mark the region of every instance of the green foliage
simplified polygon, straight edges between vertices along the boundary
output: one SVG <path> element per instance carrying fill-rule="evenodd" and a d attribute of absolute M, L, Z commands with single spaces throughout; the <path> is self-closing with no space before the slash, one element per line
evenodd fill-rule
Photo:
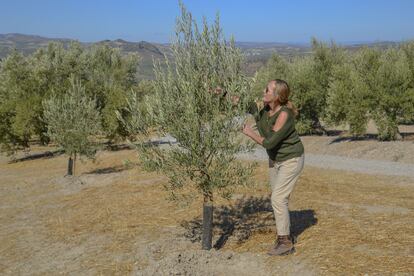
<path fill-rule="evenodd" d="M 350 126 L 350 132 L 355 135 L 361 135 L 365 133 L 368 120 L 373 119 L 378 129 L 378 140 L 394 140 L 399 138 L 398 127 L 398 123 L 401 118 L 408 118 L 414 111 L 414 104 L 413 91 L 411 87 L 412 79 L 408 61 L 402 50 L 397 48 L 393 48 L 383 51 L 365 48 L 360 51 L 351 57 L 351 62 L 343 66 L 338 66 L 330 83 L 329 93 L 328 116 L 330 121 L 334 123 L 348 123 Z"/>
<path fill-rule="evenodd" d="M 301 80 L 299 75 L 298 81 L 302 82 L 306 81 L 309 82 L 309 90 L 300 92 L 305 94 L 310 93 L 307 96 L 297 95 L 296 103 L 300 108 L 304 110 L 303 115 L 311 124 L 311 129 L 324 131 L 321 121 L 326 118 L 327 100 L 329 86 L 335 64 L 336 65 L 344 63 L 344 53 L 342 49 L 338 47 L 332 42 L 330 46 L 318 41 L 314 37 L 312 40 L 312 62 L 309 63 L 310 68 L 309 75 L 305 75 L 305 79 Z M 295 81 L 294 80 L 292 85 L 295 92 Z M 303 97 L 306 101 L 300 101 Z M 296 94 L 300 94 L 297 91 Z"/>
<path fill-rule="evenodd" d="M 334 66 L 331 81 L 328 90 L 326 122 L 331 125 L 349 124 L 350 132 L 352 135 L 357 136 L 365 134 L 369 118 L 370 105 L 372 102 L 372 94 L 369 85 L 364 79 L 366 76 L 361 68 L 362 68 L 361 59 L 357 57 L 341 65 Z"/>
<path fill-rule="evenodd" d="M 410 79 L 411 79 L 410 83 L 410 87 L 414 87 L 414 41 L 404 43 L 401 47 L 401 51 L 402 50 L 405 57 L 407 61 L 411 75 Z"/>
<path fill-rule="evenodd" d="M 410 85 L 412 82 L 409 64 L 402 51 L 394 48 L 386 51 L 382 54 L 380 61 L 380 66 L 378 70 L 377 84 L 379 88 L 375 96 L 375 108 L 372 109 L 373 117 L 378 128 L 380 140 L 393 140 L 397 139 L 399 134 L 398 129 L 398 119 L 403 117 L 407 114 L 413 114 L 414 110 L 414 90 Z"/>
<path fill-rule="evenodd" d="M 25 92 L 31 87 L 30 72 L 29 64 L 24 56 L 16 51 L 14 51 L 1 63 L 0 84 L 0 130 L 1 128 L 0 136 L 1 150 L 11 153 L 20 147 L 27 147 L 33 130 L 30 124 L 31 122 L 30 114 L 36 113 L 36 109 L 29 103 L 36 103 L 36 94 L 29 94 Z"/>
<path fill-rule="evenodd" d="M 102 124 L 107 137 L 112 140 L 118 136 L 122 137 L 125 132 L 116 117 L 115 112 L 121 109 L 126 104 L 125 99 L 126 93 L 132 89 L 137 83 L 136 76 L 136 72 L 138 57 L 131 54 L 123 57 L 120 50 L 112 48 L 107 45 L 100 45 L 92 48 L 85 57 L 86 70 L 83 73 L 82 77 L 85 83 L 86 91 L 97 99 L 98 107 L 102 114 Z"/>
<path fill-rule="evenodd" d="M 205 201 L 212 201 L 215 190 L 221 195 L 228 198 L 235 186 L 245 184 L 252 171 L 253 165 L 245 165 L 235 158 L 236 153 L 252 147 L 252 144 L 245 145 L 240 134 L 240 122 L 234 118 L 244 114 L 252 97 L 248 81 L 242 73 L 242 59 L 240 51 L 235 47 L 233 39 L 229 42 L 224 40 L 217 16 L 214 26 L 209 27 L 204 19 L 202 31 L 182 5 L 182 16 L 177 20 L 175 40 L 172 47 L 175 64 L 174 68 L 166 59 L 166 69 L 158 62 L 155 67 L 156 79 L 153 92 L 144 98 L 144 102 L 140 104 L 135 95 L 129 100 L 127 109 L 130 116 L 126 123 L 131 132 L 141 133 L 142 138 L 138 144 L 139 156 L 146 169 L 162 172 L 170 178 L 166 187 L 171 193 L 173 199 L 194 198 L 194 189 L 203 194 Z M 177 140 L 177 144 L 167 148 L 146 143 L 147 139 L 154 136 L 162 137 L 170 135 Z M 226 97 L 213 92 L 218 86 L 228 93 Z M 240 100 L 236 107 L 231 96 L 239 96 Z"/>
<path fill-rule="evenodd" d="M 70 87 L 65 95 L 54 95 L 49 99 L 43 101 L 43 106 L 44 110 L 43 119 L 48 126 L 47 135 L 64 150 L 67 155 L 71 156 L 82 155 L 89 158 L 93 158 L 98 147 L 97 136 L 102 133 L 100 113 L 96 108 L 97 102 L 95 99 L 91 99 L 87 96 L 84 88 L 79 80 L 77 82 L 73 76 L 70 80 Z"/>
<path fill-rule="evenodd" d="M 408 91 L 406 91 L 407 95 L 405 96 L 410 99 L 414 98 L 413 97 L 414 89 L 414 41 L 410 41 L 412 42 L 407 42 L 402 45 L 401 49 L 407 61 L 408 66 L 410 71 L 410 81 Z M 414 111 L 412 111 L 413 105 L 411 105 L 410 101 L 404 102 L 405 106 L 406 105 L 405 109 L 407 110 L 399 120 L 400 123 L 413 124 L 414 124 Z"/>
<path fill-rule="evenodd" d="M 286 79 L 290 85 L 292 96 L 291 95 L 292 100 L 299 110 L 299 117 L 296 124 L 296 128 L 299 134 L 313 133 L 314 129 L 314 122 L 318 120 L 317 113 L 315 108 L 318 104 L 318 91 L 313 88 L 316 86 L 313 69 L 313 59 L 310 57 L 305 57 L 303 58 L 296 58 L 292 64 L 290 64 L 291 70 L 290 69 L 291 75 Z"/>
<path fill-rule="evenodd" d="M 324 131 L 323 123 L 327 125 L 349 125 L 350 133 L 356 136 L 365 134 L 367 126 L 369 120 L 373 119 L 379 131 L 378 140 L 394 140 L 399 138 L 398 124 L 402 122 L 410 123 L 414 122 L 414 42 L 407 42 L 400 47 L 383 50 L 372 48 L 363 48 L 354 53 L 346 52 L 333 43 L 329 46 L 314 39 L 312 39 L 312 55 L 307 57 L 300 57 L 288 62 L 275 56 L 271 61 L 256 74 L 254 89 L 256 93 L 263 88 L 268 81 L 278 76 L 287 80 L 292 90 L 292 100 L 299 110 L 299 116 L 296 126 L 300 134 Z"/>
<path fill-rule="evenodd" d="M 151 80 L 142 80 L 133 88 L 134 92 L 137 96 L 139 101 L 143 100 L 144 97 L 151 94 L 154 90 L 154 84 L 155 82 Z M 128 95 L 130 95 L 129 93 Z"/>
<path fill-rule="evenodd" d="M 20 147 L 28 147 L 30 139 L 39 139 L 44 143 L 48 143 L 48 137 L 44 135 L 47 127 L 41 119 L 43 112 L 42 101 L 54 95 L 62 96 L 71 88 L 70 77 L 72 75 L 81 80 L 85 88 L 85 94 L 97 99 L 97 109 L 102 112 L 101 121 L 105 135 L 112 140 L 126 135 L 125 131 L 114 113 L 126 106 L 125 97 L 130 90 L 139 85 L 136 74 L 138 61 L 138 57 L 134 54 L 124 55 L 117 49 L 111 48 L 107 45 L 96 45 L 89 49 L 85 49 L 78 42 L 72 42 L 66 50 L 61 43 L 51 43 L 45 48 L 41 48 L 31 55 L 26 57 L 16 52 L 12 52 L 0 65 L 0 117 L 5 119 L 0 122 L 0 142 L 3 150 L 11 153 Z"/>

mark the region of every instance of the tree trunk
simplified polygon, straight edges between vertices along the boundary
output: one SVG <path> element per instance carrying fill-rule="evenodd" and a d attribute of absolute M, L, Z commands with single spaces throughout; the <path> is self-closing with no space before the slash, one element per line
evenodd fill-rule
<path fill-rule="evenodd" d="M 203 218 L 202 247 L 203 250 L 209 250 L 212 248 L 212 244 L 213 212 L 213 203 L 211 197 L 207 196 L 206 195 L 204 199 L 203 210 Z"/>
<path fill-rule="evenodd" d="M 315 118 L 312 123 L 312 130 L 310 131 L 314 131 L 317 134 L 321 134 L 325 136 L 329 135 L 328 134 L 328 131 L 326 129 L 321 123 L 321 121 L 317 118 Z"/>
<path fill-rule="evenodd" d="M 71 156 L 70 155 L 68 162 L 68 166 L 67 175 L 72 176 L 73 174 L 73 160 Z"/>
<path fill-rule="evenodd" d="M 398 125 L 396 126 L 395 135 L 395 140 L 399 141 L 403 140 L 403 137 L 399 130 Z"/>

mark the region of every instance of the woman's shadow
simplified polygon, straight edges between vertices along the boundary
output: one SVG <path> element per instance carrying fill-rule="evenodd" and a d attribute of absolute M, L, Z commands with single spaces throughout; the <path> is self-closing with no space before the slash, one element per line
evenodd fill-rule
<path fill-rule="evenodd" d="M 240 199 L 233 206 L 219 206 L 214 208 L 213 233 L 215 240 L 214 248 L 219 249 L 225 245 L 229 238 L 234 239 L 237 243 L 242 243 L 248 239 L 254 232 L 272 232 L 275 228 L 275 222 L 269 197 L 249 197 Z M 290 211 L 291 227 L 291 234 L 296 238 L 306 229 L 316 224 L 317 220 L 314 210 L 307 209 L 305 210 L 296 210 Z M 185 236 L 195 243 L 201 241 L 202 229 L 202 218 L 196 218 L 190 221 L 182 221 L 181 225 L 185 230 Z"/>

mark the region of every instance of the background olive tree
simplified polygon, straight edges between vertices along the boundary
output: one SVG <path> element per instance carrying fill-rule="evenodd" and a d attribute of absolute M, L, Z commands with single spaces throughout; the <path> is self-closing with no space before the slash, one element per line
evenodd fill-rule
<path fill-rule="evenodd" d="M 359 136 L 365 134 L 368 122 L 372 118 L 378 130 L 378 140 L 395 140 L 401 138 L 397 125 L 402 121 L 411 121 L 414 111 L 413 76 L 410 70 L 409 58 L 403 48 L 396 47 L 384 50 L 365 48 L 350 56 L 347 63 L 334 66 L 332 77 L 330 81 L 328 90 L 327 121 L 333 125 L 343 123 L 348 124 L 352 135 Z"/>
<path fill-rule="evenodd" d="M 344 54 L 342 49 L 333 42 L 329 45 L 313 38 L 311 42 L 312 48 L 312 55 L 308 57 L 300 57 L 295 59 L 291 65 L 291 74 L 286 78 L 292 90 L 292 100 L 297 106 L 300 112 L 298 120 L 298 131 L 303 134 L 308 133 L 327 133 L 323 123 L 326 119 L 327 101 L 329 85 L 332 77 L 334 66 L 344 62 Z"/>
<path fill-rule="evenodd" d="M 400 49 L 392 48 L 384 52 L 379 59 L 380 65 L 377 74 L 377 85 L 378 89 L 374 95 L 374 105 L 372 111 L 372 116 L 378 129 L 379 137 L 380 140 L 391 140 L 402 139 L 398 127 L 398 120 L 414 112 L 414 90 L 411 86 L 411 74 L 408 62 L 404 54 Z"/>
<path fill-rule="evenodd" d="M 30 64 L 26 58 L 20 53 L 13 51 L 10 55 L 1 62 L 0 71 L 0 140 L 1 150 L 6 152 L 11 153 L 22 147 L 28 147 L 30 138 L 34 133 L 38 133 L 36 118 L 41 114 L 39 110 L 39 96 L 34 93 L 27 93 L 31 91 Z M 45 128 L 39 127 L 43 130 Z"/>
<path fill-rule="evenodd" d="M 367 75 L 364 67 L 368 64 L 365 63 L 365 56 L 370 54 L 365 50 L 350 58 L 343 64 L 338 64 L 333 67 L 332 77 L 329 85 L 327 99 L 326 122 L 330 126 L 349 125 L 350 134 L 354 136 L 360 136 L 365 134 L 370 116 L 370 110 L 373 104 L 373 94 L 370 86 L 371 82 L 366 81 Z"/>
<path fill-rule="evenodd" d="M 195 194 L 201 194 L 203 198 L 203 226 L 202 249 L 210 249 L 212 245 L 212 216 L 215 194 L 228 198 L 236 186 L 246 184 L 249 176 L 251 175 L 254 164 L 245 164 L 236 158 L 236 154 L 252 147 L 251 143 L 245 145 L 240 131 L 241 124 L 237 117 L 245 114 L 248 104 L 253 97 L 249 87 L 249 82 L 242 73 L 242 57 L 240 51 L 235 47 L 233 39 L 229 42 L 224 39 L 218 16 L 211 27 L 204 18 L 202 30 L 180 2 L 182 12 L 176 23 L 176 36 L 172 46 L 174 65 L 166 58 L 166 64 L 157 63 L 154 70 L 156 77 L 154 84 L 154 91 L 141 103 L 132 97 L 129 101 L 128 115 L 125 122 L 130 130 L 138 132 L 142 138 L 137 144 L 141 161 L 146 169 L 158 171 L 168 176 L 169 182 L 165 186 L 171 194 L 171 198 L 182 201 L 193 199 Z M 163 137 L 170 135 L 178 142 L 168 147 L 151 146 L 147 139 L 151 137 Z M 239 101 L 232 100 L 235 96 L 239 97 Z"/>
<path fill-rule="evenodd" d="M 69 156 L 68 163 L 68 175 L 75 174 L 75 167 L 77 156 L 85 156 L 89 158 L 94 158 L 96 152 L 99 146 L 98 139 L 100 134 L 102 134 L 101 121 L 101 116 L 97 108 L 97 104 L 96 100 L 91 98 L 86 95 L 85 90 L 80 81 L 72 77 L 70 81 L 71 86 L 64 95 L 53 95 L 50 99 L 42 101 L 44 110 L 43 119 L 47 126 L 47 136 L 54 142 L 63 149 L 65 153 Z"/>

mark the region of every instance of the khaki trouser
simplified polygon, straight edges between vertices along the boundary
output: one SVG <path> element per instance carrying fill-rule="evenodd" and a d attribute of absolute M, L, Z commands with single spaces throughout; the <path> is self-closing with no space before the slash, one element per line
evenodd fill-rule
<path fill-rule="evenodd" d="M 271 198 L 271 202 L 274 212 L 276 223 L 277 235 L 290 235 L 290 220 L 288 206 L 289 197 L 294 188 L 299 176 L 303 170 L 304 164 L 304 153 L 302 156 L 293 158 L 279 162 L 269 160 L 269 168 L 270 184 L 272 193 Z"/>

